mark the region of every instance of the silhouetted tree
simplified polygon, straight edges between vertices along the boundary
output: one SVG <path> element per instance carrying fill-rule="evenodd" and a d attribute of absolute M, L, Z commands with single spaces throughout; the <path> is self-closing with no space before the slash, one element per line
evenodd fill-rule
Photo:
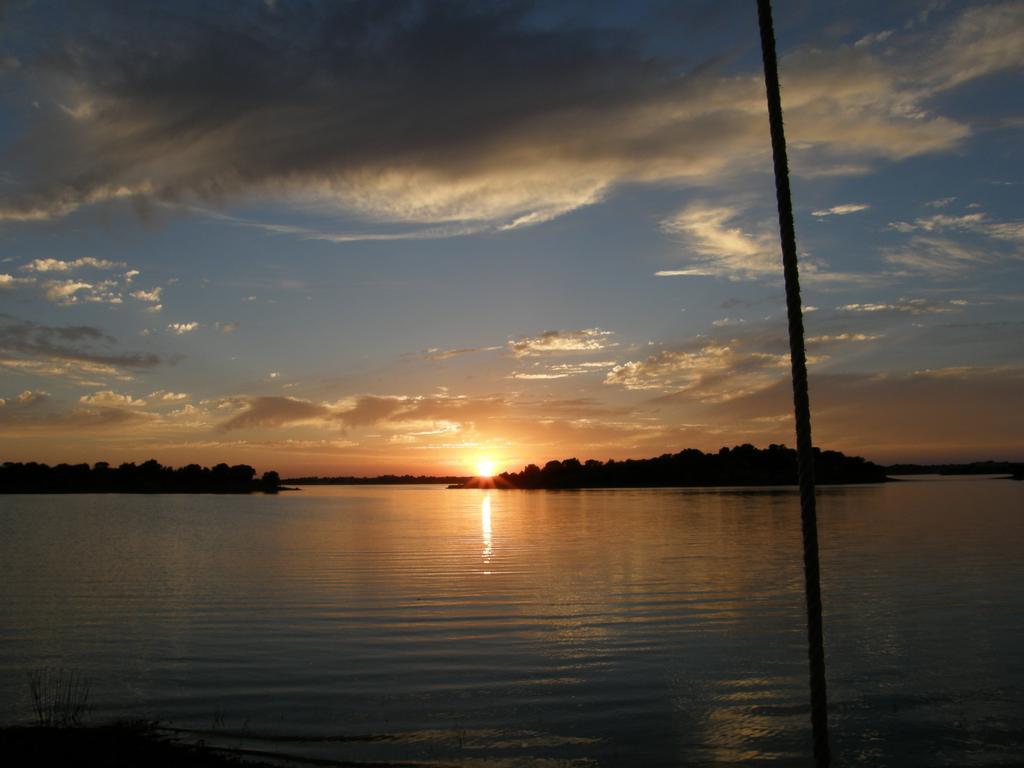
<path fill-rule="evenodd" d="M 260 483 L 262 490 L 266 493 L 277 493 L 280 485 L 280 478 L 278 472 L 274 471 L 268 471 L 263 473 Z"/>

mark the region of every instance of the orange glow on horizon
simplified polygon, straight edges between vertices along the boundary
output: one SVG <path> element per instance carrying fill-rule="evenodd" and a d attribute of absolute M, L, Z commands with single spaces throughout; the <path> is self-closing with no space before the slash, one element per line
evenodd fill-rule
<path fill-rule="evenodd" d="M 476 464 L 477 476 L 484 478 L 493 477 L 495 474 L 495 462 L 488 459 L 479 459 Z"/>

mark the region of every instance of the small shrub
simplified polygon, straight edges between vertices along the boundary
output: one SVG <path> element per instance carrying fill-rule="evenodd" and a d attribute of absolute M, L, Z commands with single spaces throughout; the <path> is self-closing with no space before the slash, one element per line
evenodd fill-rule
<path fill-rule="evenodd" d="M 86 712 L 91 684 L 76 671 L 59 668 L 42 668 L 29 672 L 29 685 L 33 709 L 38 725 L 48 727 L 66 727 L 79 725 Z"/>

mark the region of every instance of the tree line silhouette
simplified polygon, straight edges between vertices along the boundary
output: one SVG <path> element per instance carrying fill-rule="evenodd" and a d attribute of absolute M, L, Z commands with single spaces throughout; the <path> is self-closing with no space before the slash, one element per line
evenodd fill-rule
<path fill-rule="evenodd" d="M 795 450 L 774 443 L 764 450 L 746 444 L 730 448 L 724 447 L 716 453 L 705 453 L 695 448 L 647 459 L 600 462 L 592 459 L 582 463 L 577 458 L 549 461 L 542 467 L 530 463 L 519 473 L 504 472 L 492 478 L 472 478 L 460 486 L 473 488 L 494 487 L 533 489 L 625 487 L 793 485 L 797 484 L 797 459 Z M 816 480 L 821 484 L 878 483 L 886 481 L 886 469 L 861 457 L 845 455 L 836 451 L 822 451 L 816 448 L 814 452 Z"/>
<path fill-rule="evenodd" d="M 267 471 L 257 480 L 255 468 L 243 464 L 231 466 L 221 462 L 212 468 L 191 464 L 180 468 L 166 467 L 152 459 L 138 465 L 126 462 L 114 468 L 106 462 L 98 462 L 91 467 L 87 464 L 60 464 L 53 466 L 32 462 L 25 463 L 7 462 L 0 465 L 0 493 L 250 493 L 255 492 L 276 493 L 280 487 L 280 478 L 276 471 Z"/>
<path fill-rule="evenodd" d="M 258 479 L 253 466 L 218 464 L 210 469 L 193 463 L 179 468 L 167 467 L 152 459 L 141 464 L 125 463 L 115 467 L 106 462 L 50 465 L 33 462 L 6 462 L 0 465 L 0 493 L 274 493 L 287 485 L 376 485 L 445 484 L 457 487 L 494 487 L 532 489 L 631 487 L 796 485 L 796 451 L 775 443 L 764 450 L 746 444 L 708 454 L 694 448 L 653 458 L 581 462 L 575 458 L 549 461 L 542 467 L 530 463 L 519 473 L 504 472 L 492 478 L 473 478 L 464 476 L 384 475 L 373 477 L 338 476 L 334 477 L 309 476 L 281 479 L 276 471 L 265 472 Z M 1008 474 L 1022 480 L 1024 464 L 1014 462 L 976 462 L 967 464 L 925 465 L 902 464 L 881 466 L 860 457 L 815 449 L 815 473 L 819 484 L 885 483 L 887 474 Z"/>

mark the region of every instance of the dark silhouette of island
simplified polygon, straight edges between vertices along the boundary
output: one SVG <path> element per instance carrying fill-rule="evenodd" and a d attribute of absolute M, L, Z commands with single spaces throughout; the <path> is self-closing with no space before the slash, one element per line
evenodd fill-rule
<path fill-rule="evenodd" d="M 257 480 L 255 469 L 248 465 L 229 465 L 222 463 L 210 468 L 192 464 L 177 469 L 164 466 L 152 459 L 141 464 L 125 463 L 115 468 L 104 462 L 98 462 L 91 467 L 87 464 L 61 464 L 51 467 L 45 464 L 6 462 L 0 465 L 0 493 L 251 493 L 255 492 L 274 493 L 282 489 L 278 472 L 267 471 Z"/>
<path fill-rule="evenodd" d="M 764 450 L 745 444 L 731 448 L 724 447 L 715 454 L 692 449 L 648 459 L 600 462 L 592 459 L 582 463 L 575 458 L 549 462 L 542 467 L 531 464 L 518 473 L 503 473 L 492 478 L 474 478 L 452 487 L 473 488 L 553 489 L 632 487 L 754 486 L 761 485 L 797 485 L 797 462 L 795 450 L 774 443 Z M 882 483 L 887 481 L 885 468 L 861 457 L 847 456 L 839 452 L 815 450 L 815 473 L 818 484 Z"/>

